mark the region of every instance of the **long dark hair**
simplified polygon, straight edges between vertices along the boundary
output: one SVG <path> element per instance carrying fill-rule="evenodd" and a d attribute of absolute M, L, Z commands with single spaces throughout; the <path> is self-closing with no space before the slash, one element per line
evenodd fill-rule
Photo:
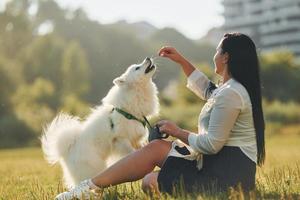
<path fill-rule="evenodd" d="M 253 41 L 247 35 L 239 33 L 225 33 L 221 45 L 222 53 L 228 53 L 228 71 L 232 78 L 233 78 L 242 84 L 246 89 L 250 97 L 251 102 L 252 106 L 252 114 L 256 133 L 257 153 L 257 163 L 260 167 L 264 163 L 265 157 L 265 141 L 264 134 L 265 126 L 262 107 L 262 103 L 261 88 L 259 70 L 259 63 L 255 45 Z"/>

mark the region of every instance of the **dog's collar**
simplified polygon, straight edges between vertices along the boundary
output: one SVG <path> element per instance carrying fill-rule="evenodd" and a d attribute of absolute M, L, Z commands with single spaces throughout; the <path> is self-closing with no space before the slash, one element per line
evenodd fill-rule
<path fill-rule="evenodd" d="M 112 109 L 112 111 L 116 110 L 118 112 L 126 118 L 130 120 L 135 120 L 139 122 L 145 127 L 147 122 L 147 120 L 145 116 L 143 116 L 144 120 L 139 119 L 133 115 L 119 108 L 116 107 Z"/>

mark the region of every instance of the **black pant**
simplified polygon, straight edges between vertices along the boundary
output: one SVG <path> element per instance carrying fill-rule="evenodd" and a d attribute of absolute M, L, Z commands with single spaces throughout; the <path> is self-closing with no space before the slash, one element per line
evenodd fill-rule
<path fill-rule="evenodd" d="M 255 189 L 255 182 L 256 164 L 243 153 L 239 147 L 234 147 L 224 146 L 217 154 L 211 155 L 203 155 L 203 166 L 201 170 L 198 170 L 196 166 L 197 162 L 175 157 L 168 157 L 161 169 L 158 176 L 158 180 L 160 191 L 170 193 L 172 194 L 173 188 L 183 187 L 186 192 L 192 192 L 199 189 L 225 191 L 231 186 L 236 186 L 240 183 L 243 190 L 247 191 Z"/>

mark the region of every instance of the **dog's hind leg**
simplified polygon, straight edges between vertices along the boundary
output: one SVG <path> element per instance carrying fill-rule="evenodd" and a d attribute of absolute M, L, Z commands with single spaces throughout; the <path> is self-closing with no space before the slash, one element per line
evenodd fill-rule
<path fill-rule="evenodd" d="M 132 146 L 129 140 L 124 138 L 114 138 L 112 141 L 113 146 L 113 150 L 112 154 L 108 157 L 107 161 L 107 165 L 110 166 L 117 162 L 119 160 L 135 150 Z"/>
<path fill-rule="evenodd" d="M 114 138 L 113 141 L 113 150 L 114 154 L 116 154 L 122 157 L 126 156 L 127 155 L 135 150 L 129 140 L 125 138 Z"/>
<path fill-rule="evenodd" d="M 72 166 L 72 168 L 69 168 L 70 172 L 70 177 L 66 177 L 64 178 L 69 178 L 65 181 L 71 180 L 73 181 L 69 182 L 69 183 L 73 184 L 70 186 L 74 186 L 78 184 L 82 181 L 86 179 L 91 178 L 95 176 L 107 168 L 107 165 L 105 161 L 103 160 L 98 160 L 93 160 L 82 162 L 77 162 L 76 166 Z M 68 184 L 68 188 L 69 186 L 71 184 Z"/>

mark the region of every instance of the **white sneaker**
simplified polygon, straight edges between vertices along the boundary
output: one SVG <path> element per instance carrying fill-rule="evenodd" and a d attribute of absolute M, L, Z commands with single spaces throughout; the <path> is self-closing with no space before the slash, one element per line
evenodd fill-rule
<path fill-rule="evenodd" d="M 88 184 L 88 180 L 84 180 L 72 189 L 69 191 L 58 194 L 55 198 L 55 200 L 72 200 L 76 198 L 77 199 L 83 199 L 87 200 L 91 198 L 92 194 L 92 192 Z"/>

